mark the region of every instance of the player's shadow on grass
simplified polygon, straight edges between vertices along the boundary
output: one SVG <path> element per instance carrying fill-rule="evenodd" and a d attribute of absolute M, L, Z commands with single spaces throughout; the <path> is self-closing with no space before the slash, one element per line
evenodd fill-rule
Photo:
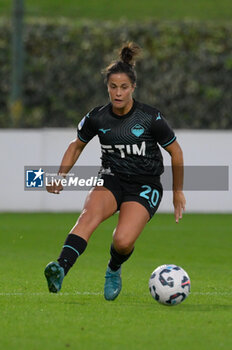
<path fill-rule="evenodd" d="M 232 309 L 232 305 L 213 304 L 183 304 L 178 306 L 176 306 L 172 308 L 178 311 L 189 312 L 205 312 L 226 311 L 230 311 L 230 313 Z"/>

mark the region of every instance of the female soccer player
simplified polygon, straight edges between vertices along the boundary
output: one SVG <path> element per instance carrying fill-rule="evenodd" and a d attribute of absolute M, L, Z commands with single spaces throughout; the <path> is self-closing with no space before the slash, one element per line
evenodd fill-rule
<path fill-rule="evenodd" d="M 60 166 L 59 175 L 65 176 L 74 165 L 86 145 L 97 134 L 101 143 L 102 155 L 102 167 L 98 175 L 104 180 L 104 187 L 94 187 L 88 194 L 82 213 L 66 239 L 57 262 L 50 262 L 45 269 L 45 275 L 47 279 L 49 291 L 55 293 L 61 289 L 63 279 L 78 258 L 85 250 L 90 237 L 99 224 L 119 210 L 118 223 L 114 231 L 112 244 L 110 248 L 110 260 L 107 267 L 105 278 L 104 295 L 106 300 L 113 300 L 119 295 L 121 288 L 121 266 L 133 253 L 135 243 L 147 222 L 152 218 L 159 206 L 162 196 L 162 186 L 160 182 L 160 176 L 163 172 L 163 165 L 162 156 L 158 144 L 170 154 L 172 162 L 173 182 L 173 200 L 176 223 L 182 217 L 182 213 L 185 208 L 185 198 L 182 191 L 183 181 L 183 158 L 181 149 L 172 130 L 161 113 L 157 109 L 134 100 L 133 95 L 136 85 L 135 58 L 140 49 L 135 43 L 128 43 L 121 50 L 119 60 L 112 63 L 105 69 L 105 78 L 109 95 L 110 103 L 104 106 L 96 107 L 84 117 L 78 126 L 77 138 L 71 142 L 65 153 Z M 47 191 L 58 194 L 62 189 L 61 184 L 47 187 Z"/>

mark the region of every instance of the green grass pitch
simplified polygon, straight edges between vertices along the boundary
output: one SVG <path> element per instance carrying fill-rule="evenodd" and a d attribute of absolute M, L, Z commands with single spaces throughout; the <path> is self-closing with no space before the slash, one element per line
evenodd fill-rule
<path fill-rule="evenodd" d="M 115 1 L 103 0 L 90 0 L 86 1 L 80 0 L 68 0 L 64 1 L 58 0 L 42 0 L 38 1 L 30 0 L 24 1 L 26 14 L 29 16 L 61 17 L 65 17 L 75 19 L 85 18 L 109 20 L 110 19 L 117 20 L 120 18 L 125 18 L 131 20 L 144 20 L 153 18 L 158 19 L 173 20 L 185 18 L 199 20 L 230 20 L 232 17 L 232 4 L 231 0 L 198 0 L 194 1 L 174 0 L 145 0 L 141 1 L 127 0 L 119 0 Z M 0 0 L 0 15 L 10 15 L 11 11 L 12 1 L 6 0 Z"/>
<path fill-rule="evenodd" d="M 123 267 L 123 290 L 114 302 L 104 301 L 103 293 L 104 275 L 108 259 L 112 233 L 117 221 L 117 215 L 102 223 L 92 237 L 85 253 L 79 259 L 64 281 L 61 293 L 49 295 L 43 274 L 45 264 L 57 257 L 66 235 L 76 220 L 77 214 L 37 214 L 0 214 L 1 249 L 0 260 L 1 271 L 0 284 L 0 348 L 6 350 L 10 349 L 25 350 L 57 349 L 106 350 L 168 349 L 227 350 L 232 348 L 232 291 L 231 254 L 232 238 L 231 234 L 232 220 L 231 215 L 208 215 L 186 214 L 181 223 L 175 224 L 173 215 L 157 214 L 146 227 L 136 244 L 135 252 L 131 258 Z M 160 264 L 171 263 L 180 265 L 189 273 L 192 284 L 191 294 L 182 304 L 172 307 L 159 305 L 150 295 L 148 289 L 148 280 L 151 272 Z"/>

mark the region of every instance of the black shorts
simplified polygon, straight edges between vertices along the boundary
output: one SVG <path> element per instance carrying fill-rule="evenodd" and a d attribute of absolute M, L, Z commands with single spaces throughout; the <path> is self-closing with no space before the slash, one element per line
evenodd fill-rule
<path fill-rule="evenodd" d="M 157 210 L 161 201 L 163 193 L 162 186 L 160 182 L 159 177 L 151 181 L 151 177 L 142 176 L 142 177 L 132 175 L 114 174 L 100 174 L 100 178 L 104 180 L 104 187 L 111 191 L 115 198 L 117 202 L 117 210 L 120 210 L 121 203 L 132 201 L 137 202 L 144 206 L 147 210 L 149 214 L 151 219 Z"/>

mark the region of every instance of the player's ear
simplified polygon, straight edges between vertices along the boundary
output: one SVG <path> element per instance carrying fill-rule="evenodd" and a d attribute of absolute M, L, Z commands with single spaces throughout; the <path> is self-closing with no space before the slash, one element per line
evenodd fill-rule
<path fill-rule="evenodd" d="M 133 83 L 132 85 L 133 91 L 134 91 L 136 87 L 136 83 Z"/>

